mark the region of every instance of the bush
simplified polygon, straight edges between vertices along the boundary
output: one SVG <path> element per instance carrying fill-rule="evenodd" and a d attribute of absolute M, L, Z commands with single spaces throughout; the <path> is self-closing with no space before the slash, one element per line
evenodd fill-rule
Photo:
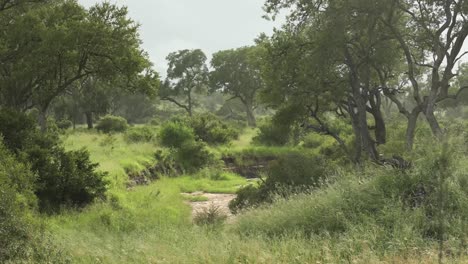
<path fill-rule="evenodd" d="M 181 147 L 177 149 L 175 153 L 176 161 L 182 168 L 185 172 L 189 173 L 193 173 L 210 164 L 213 164 L 215 159 L 213 154 L 208 150 L 206 143 L 198 141 L 186 141 Z"/>
<path fill-rule="evenodd" d="M 289 126 L 283 125 L 274 124 L 271 120 L 267 120 L 260 123 L 258 127 L 259 131 L 258 135 L 253 138 L 253 142 L 254 144 L 270 146 L 282 146 L 287 144 L 289 140 L 291 130 Z"/>
<path fill-rule="evenodd" d="M 308 191 L 312 188 L 319 188 L 327 179 L 328 166 L 325 161 L 319 157 L 306 154 L 294 153 L 289 153 L 271 162 L 266 172 L 267 177 L 258 187 L 249 186 L 239 189 L 237 196 L 229 205 L 232 212 L 235 213 L 245 208 L 267 202 L 271 202 L 274 196 L 279 195 L 283 197 L 287 197 L 291 194 Z"/>
<path fill-rule="evenodd" d="M 59 129 L 66 130 L 71 128 L 72 126 L 73 128 L 73 122 L 69 120 L 65 119 L 64 119 L 62 120 L 61 120 L 57 122 L 56 123 L 56 124 Z"/>
<path fill-rule="evenodd" d="M 195 136 L 192 128 L 181 122 L 171 121 L 164 123 L 159 132 L 159 138 L 162 145 L 166 147 L 175 148 L 179 148 L 186 142 L 191 142 L 195 141 Z"/>
<path fill-rule="evenodd" d="M 20 162 L 10 153 L 6 149 L 2 144 L 0 138 L 0 246 L 0 262 L 4 263 L 5 261 L 23 256 L 27 244 L 33 233 L 33 226 L 30 217 L 31 212 L 35 207 L 35 197 L 33 191 L 34 183 L 35 179 L 33 173 L 30 172 L 28 167 Z"/>
<path fill-rule="evenodd" d="M 138 142 L 152 142 L 156 137 L 156 135 L 154 131 L 154 128 L 146 126 L 142 127 L 133 127 L 126 131 L 125 136 L 126 141 L 135 143 Z"/>
<path fill-rule="evenodd" d="M 34 159 L 33 168 L 39 173 L 39 183 L 36 192 L 41 210 L 49 213 L 56 212 L 65 206 L 72 207 L 82 207 L 92 202 L 97 198 L 103 198 L 106 190 L 106 182 L 104 179 L 106 173 L 96 171 L 98 164 L 90 162 L 89 153 L 85 150 L 65 152 L 61 147 L 57 147 L 47 153 L 40 149 L 30 151 L 30 157 Z"/>
<path fill-rule="evenodd" d="M 196 213 L 193 220 L 196 225 L 203 226 L 207 226 L 216 227 L 222 225 L 227 218 L 227 215 L 217 206 L 213 204 L 208 207 L 204 208 L 200 211 Z"/>
<path fill-rule="evenodd" d="M 96 129 L 105 133 L 120 132 L 125 132 L 128 128 L 128 124 L 126 119 L 122 117 L 107 115 L 99 120 L 98 124 L 96 125 Z"/>
<path fill-rule="evenodd" d="M 30 164 L 32 171 L 38 175 L 34 185 L 34 191 L 39 200 L 39 206 L 42 211 L 55 212 L 64 206 L 83 206 L 91 202 L 96 198 L 103 195 L 105 191 L 105 182 L 103 179 L 105 174 L 96 172 L 97 164 L 90 163 L 89 154 L 85 150 L 77 151 L 67 152 L 60 146 L 60 142 L 57 134 L 51 133 L 42 133 L 36 128 L 35 121 L 23 114 L 8 110 L 2 110 L 0 113 L 0 134 L 4 135 L 5 146 L 15 153 L 19 161 L 25 164 Z M 12 128 L 16 129 L 13 134 Z"/>
<path fill-rule="evenodd" d="M 221 121 L 218 116 L 208 113 L 203 114 L 198 114 L 192 117 L 190 121 L 190 125 L 193 129 L 197 138 L 209 144 L 224 144 L 229 142 L 239 137 L 239 131 L 235 129 L 229 125 L 225 122 Z"/>

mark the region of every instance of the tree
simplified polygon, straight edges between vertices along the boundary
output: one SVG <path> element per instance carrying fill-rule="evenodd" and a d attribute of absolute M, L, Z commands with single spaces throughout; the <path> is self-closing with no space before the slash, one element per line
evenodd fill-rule
<path fill-rule="evenodd" d="M 462 53 L 462 47 L 468 35 L 468 22 L 466 18 L 468 10 L 466 1 L 458 1 L 452 0 L 442 1 L 420 0 L 393 0 L 392 8 L 398 10 L 400 16 L 389 16 L 382 20 L 390 30 L 390 36 L 397 40 L 405 60 L 406 69 L 402 77 L 408 80 L 414 107 L 408 109 L 398 97 L 392 95 L 396 92 L 407 87 L 384 87 L 384 92 L 398 107 L 401 113 L 408 117 L 407 142 L 407 148 L 412 149 L 417 119 L 420 114 L 424 114 L 434 136 L 441 138 L 444 134 L 435 115 L 438 104 L 447 99 L 456 99 L 464 88 L 451 89 L 453 78 L 457 75 L 453 72 L 456 65 L 466 53 Z"/>
<path fill-rule="evenodd" d="M 282 32 L 277 31 L 270 46 L 270 64 L 275 66 L 268 70 L 270 79 L 275 80 L 269 87 L 277 87 L 272 91 L 268 89 L 266 98 L 274 98 L 280 105 L 291 104 L 301 104 L 315 124 L 307 126 L 317 132 L 331 136 L 344 148 L 345 144 L 339 136 L 325 121 L 328 113 L 333 113 L 349 119 L 354 130 L 355 140 L 355 151 L 353 161 L 360 162 L 362 152 L 378 163 L 381 160 L 376 145 L 386 143 L 386 127 L 381 109 L 382 101 L 382 84 L 390 81 L 392 74 L 379 79 L 377 72 L 383 69 L 391 73 L 399 63 L 396 53 L 396 42 L 388 38 L 388 29 L 381 21 L 381 17 L 394 16 L 393 9 L 389 8 L 389 2 L 362 1 L 358 0 L 326 1 L 310 1 L 306 3 L 294 0 L 274 1 L 266 1 L 266 11 L 274 14 L 283 8 L 290 8 L 291 12 Z M 369 115 L 373 118 L 374 124 L 369 124 Z"/>
<path fill-rule="evenodd" d="M 166 58 L 169 63 L 169 67 L 167 71 L 167 77 L 160 90 L 159 95 L 162 100 L 170 101 L 179 107 L 184 109 L 191 117 L 193 113 L 194 101 L 194 93 L 203 91 L 206 87 L 208 83 L 208 69 L 206 65 L 206 56 L 201 50 L 196 49 L 194 50 L 183 50 L 171 53 Z"/>
<path fill-rule="evenodd" d="M 24 52 L 20 58 L 13 60 L 8 64 L 0 77 L 5 85 L 4 97 L 11 96 L 15 98 L 13 107 L 23 109 L 37 107 L 40 112 L 40 122 L 43 132 L 46 127 L 46 114 L 51 102 L 81 80 L 93 75 L 107 81 L 125 84 L 126 88 L 134 90 L 143 89 L 150 94 L 154 92 L 157 75 L 150 69 L 151 65 L 145 52 L 141 50 L 137 24 L 127 17 L 127 10 L 108 3 L 99 4 L 86 10 L 74 1 L 64 1 L 50 4 L 28 12 L 25 16 L 18 18 L 14 27 L 10 31 L 9 45 L 11 50 L 17 46 L 24 47 Z"/>
<path fill-rule="evenodd" d="M 214 69 L 210 74 L 210 79 L 213 90 L 219 91 L 231 95 L 233 99 L 237 98 L 244 104 L 247 116 L 248 126 L 256 126 L 256 122 L 254 114 L 254 110 L 256 106 L 256 96 L 258 91 L 264 88 L 264 82 L 262 78 L 260 69 L 261 67 L 259 51 L 260 47 L 244 47 L 239 49 L 220 51 L 214 54 L 211 64 Z"/>

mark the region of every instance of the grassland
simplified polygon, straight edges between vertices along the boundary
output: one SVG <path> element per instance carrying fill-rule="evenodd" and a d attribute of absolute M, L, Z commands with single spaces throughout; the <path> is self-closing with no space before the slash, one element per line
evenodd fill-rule
<path fill-rule="evenodd" d="M 389 229 L 382 229 L 380 223 L 374 221 L 365 215 L 360 216 L 363 224 L 350 223 L 339 204 L 349 201 L 364 201 L 375 198 L 360 195 L 364 185 L 374 189 L 372 177 L 362 177 L 359 181 L 345 180 L 313 195 L 301 195 L 289 200 L 279 200 L 272 205 L 247 212 L 232 224 L 214 229 L 195 226 L 191 222 L 189 205 L 186 198 L 180 193 L 199 191 L 225 193 L 234 193 L 238 187 L 248 183 L 245 179 L 233 174 L 222 172 L 220 176 L 213 178 L 203 171 L 196 175 L 188 175 L 176 178 L 163 178 L 146 186 L 140 186 L 127 190 L 125 186 L 128 172 L 141 170 L 153 162 L 153 154 L 157 146 L 153 143 L 127 143 L 121 135 L 107 136 L 93 132 L 79 131 L 64 136 L 63 140 L 67 149 L 79 149 L 85 147 L 90 151 L 92 160 L 100 163 L 100 169 L 109 172 L 108 178 L 110 182 L 108 199 L 97 203 L 81 211 L 71 211 L 44 218 L 55 244 L 71 257 L 71 263 L 437 263 L 437 244 L 433 241 L 425 241 L 414 234 L 414 226 L 407 224 L 405 212 L 392 208 L 395 204 L 385 204 L 389 221 L 397 214 L 399 219 L 403 219 L 401 223 L 395 223 L 393 233 L 386 233 Z M 326 232 L 303 232 L 308 228 L 312 230 L 317 226 L 329 226 L 332 231 L 335 223 L 352 226 L 345 232 Z M 236 151 L 248 148 L 254 133 L 252 129 L 238 140 Z M 444 263 L 468 263 L 468 259 L 447 257 Z M 350 210 L 358 211 L 366 205 L 355 203 Z M 254 152 L 267 153 L 267 148 L 254 148 Z M 273 149 L 269 151 L 281 153 L 284 149 Z M 219 147 L 220 152 L 230 147 Z"/>

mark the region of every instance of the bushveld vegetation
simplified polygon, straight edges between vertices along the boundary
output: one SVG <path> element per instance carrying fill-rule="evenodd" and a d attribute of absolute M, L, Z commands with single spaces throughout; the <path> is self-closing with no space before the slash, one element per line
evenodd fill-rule
<path fill-rule="evenodd" d="M 462 47 L 468 35 L 468 1 L 327 1 L 265 0 L 266 15 L 272 17 L 286 10 L 290 13 L 284 26 L 271 36 L 261 35 L 254 46 L 215 52 L 208 68 L 206 56 L 201 49 L 176 51 L 167 56 L 169 67 L 165 81 L 161 80 L 141 47 L 137 24 L 129 17 L 126 9 L 106 2 L 86 9 L 74 1 L 5 1 L 0 6 L 0 21 L 4 27 L 0 38 L 0 258 L 3 263 L 468 263 L 468 64 L 464 64 Z M 202 193 L 237 195 L 229 204 L 233 217 L 214 204 L 194 214 L 189 204 L 210 200 Z"/>

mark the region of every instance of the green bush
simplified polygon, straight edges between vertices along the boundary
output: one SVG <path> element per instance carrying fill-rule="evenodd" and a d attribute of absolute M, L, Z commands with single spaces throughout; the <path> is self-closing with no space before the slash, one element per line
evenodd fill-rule
<path fill-rule="evenodd" d="M 125 140 L 129 142 L 135 142 L 133 143 L 140 142 L 152 142 L 154 141 L 156 137 L 156 132 L 155 134 L 154 128 L 146 126 L 142 127 L 133 127 L 126 131 L 125 136 Z"/>
<path fill-rule="evenodd" d="M 56 212 L 65 206 L 72 207 L 82 207 L 92 202 L 98 198 L 103 198 L 106 190 L 106 182 L 104 179 L 106 173 L 96 171 L 98 164 L 90 162 L 89 153 L 85 150 L 65 152 L 60 146 L 48 151 L 38 148 L 28 153 L 33 160 L 33 168 L 38 172 L 39 180 L 36 192 L 41 210 L 47 212 Z"/>
<path fill-rule="evenodd" d="M 186 141 L 180 148 L 176 149 L 175 155 L 176 161 L 182 168 L 185 172 L 190 173 L 194 173 L 206 166 L 214 163 L 215 159 L 214 155 L 208 150 L 206 143 L 199 141 Z"/>
<path fill-rule="evenodd" d="M 267 202 L 271 202 L 274 196 L 281 195 L 279 196 L 286 197 L 292 194 L 308 191 L 313 188 L 317 188 L 323 185 L 326 181 L 329 168 L 326 161 L 318 157 L 309 154 L 293 153 L 288 153 L 271 162 L 266 172 L 267 178 L 257 187 L 249 186 L 239 189 L 237 196 L 229 205 L 231 210 L 235 213 L 250 206 L 255 206 Z"/>
<path fill-rule="evenodd" d="M 160 129 L 158 136 L 162 145 L 166 147 L 175 148 L 179 148 L 186 142 L 191 142 L 195 141 L 195 136 L 192 128 L 181 122 L 171 121 L 164 123 Z"/>
<path fill-rule="evenodd" d="M 126 119 L 122 117 L 107 115 L 100 119 L 96 126 L 96 129 L 105 133 L 121 132 L 125 132 L 128 128 L 128 124 Z"/>
<path fill-rule="evenodd" d="M 29 168 L 17 160 L 13 155 L 9 153 L 3 145 L 0 138 L 0 246 L 0 262 L 4 263 L 5 261 L 20 257 L 24 255 L 25 249 L 33 233 L 33 226 L 30 217 L 31 212 L 35 207 L 36 200 L 33 192 L 34 182 L 35 181 L 34 174 L 29 171 Z"/>
<path fill-rule="evenodd" d="M 265 120 L 258 125 L 259 133 L 253 139 L 253 143 L 258 145 L 275 146 L 282 146 L 287 144 L 289 140 L 291 129 L 288 125 L 276 124 L 270 120 Z"/>
<path fill-rule="evenodd" d="M 222 121 L 218 116 L 208 113 L 203 114 L 198 114 L 192 117 L 189 122 L 194 131 L 196 136 L 201 140 L 209 144 L 225 144 L 239 137 L 239 131 L 235 129 L 227 123 Z"/>
<path fill-rule="evenodd" d="M 18 159 L 25 164 L 30 164 L 32 171 L 37 174 L 37 178 L 34 183 L 34 191 L 38 198 L 39 206 L 42 211 L 55 212 L 64 206 L 83 206 L 91 202 L 96 198 L 102 196 L 105 191 L 104 173 L 96 172 L 97 164 L 90 163 L 89 153 L 83 150 L 77 151 L 67 152 L 60 145 L 60 141 L 57 134 L 53 133 L 42 133 L 35 127 L 35 121 L 23 114 L 8 110 L 2 110 L 0 113 L 0 134 L 4 135 L 5 146 L 15 153 Z"/>
<path fill-rule="evenodd" d="M 56 122 L 56 124 L 59 129 L 66 130 L 71 128 L 72 126 L 73 128 L 73 122 L 69 120 L 65 119 L 61 120 L 60 120 Z"/>

